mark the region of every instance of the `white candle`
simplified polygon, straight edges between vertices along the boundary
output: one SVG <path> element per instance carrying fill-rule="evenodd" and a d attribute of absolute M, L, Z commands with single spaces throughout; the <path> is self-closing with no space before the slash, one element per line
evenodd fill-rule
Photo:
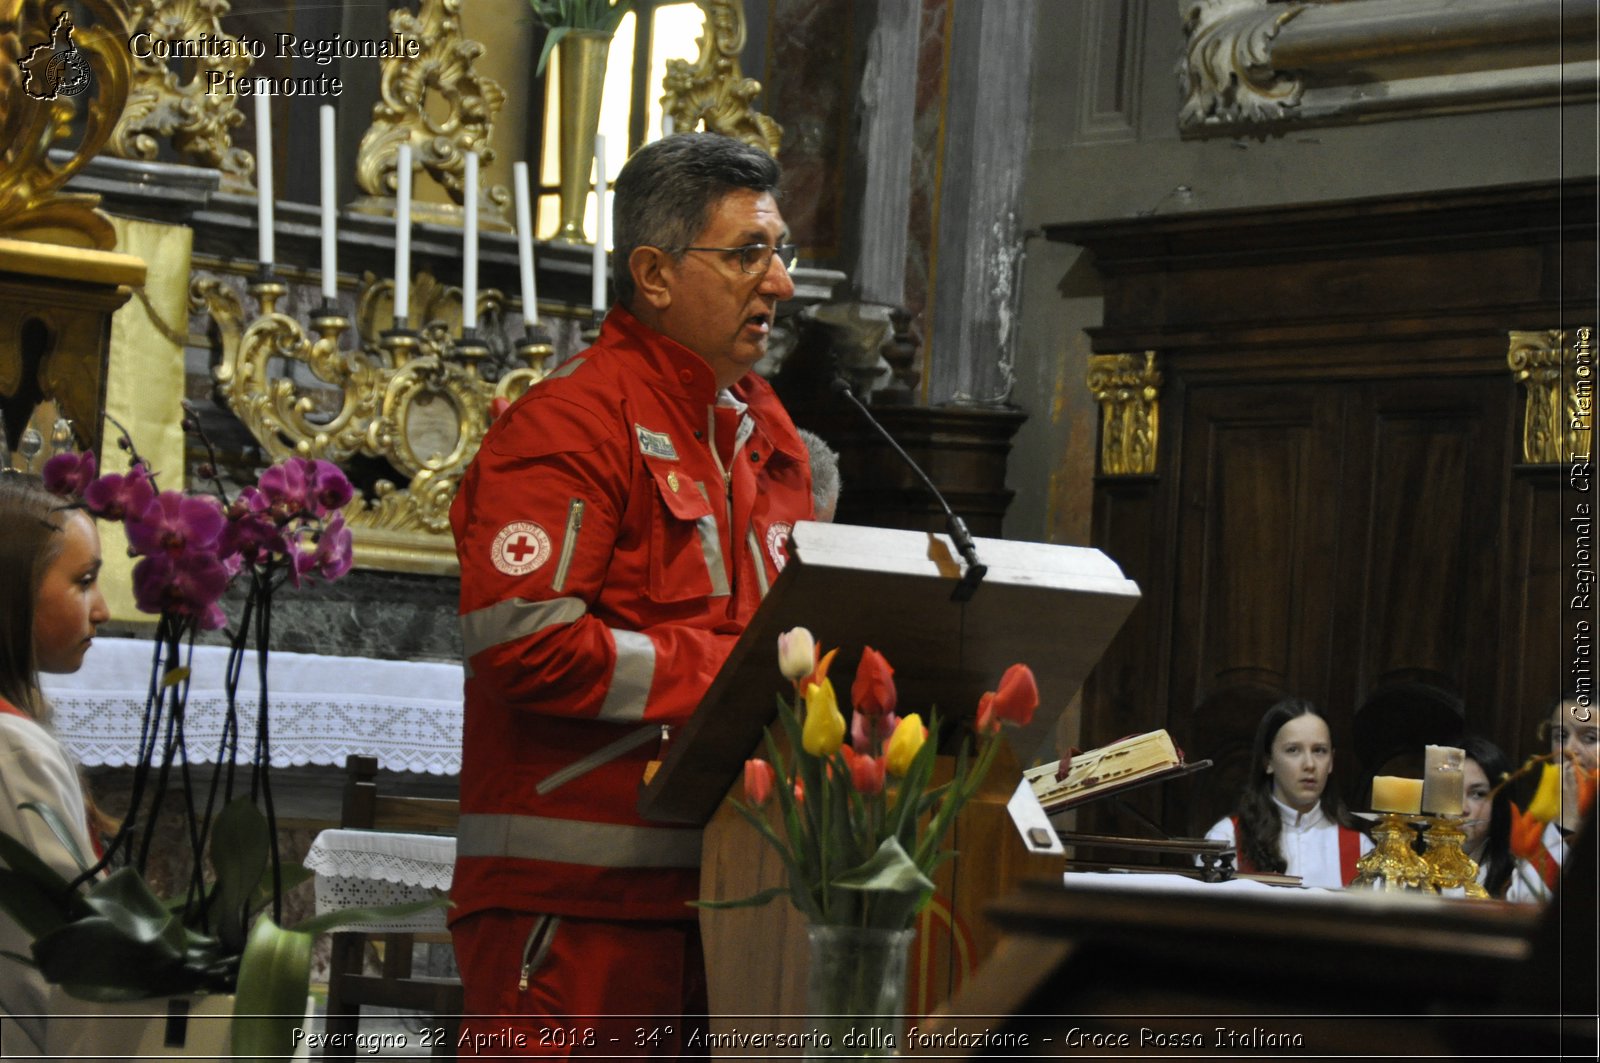
<path fill-rule="evenodd" d="M 322 240 L 321 250 L 322 294 L 325 303 L 332 304 L 337 300 L 337 237 L 335 108 L 329 104 L 319 108 L 321 145 L 320 171 Z"/>
<path fill-rule="evenodd" d="M 409 317 L 410 205 L 411 197 L 412 158 L 411 144 L 405 143 L 399 147 L 397 161 L 396 222 L 396 256 L 394 286 L 394 315 L 396 328 L 406 328 Z"/>
<path fill-rule="evenodd" d="M 465 156 L 465 164 L 463 198 L 464 210 L 464 243 L 462 324 L 464 330 L 475 330 L 477 321 L 476 305 L 478 292 L 478 185 L 479 159 L 476 151 L 468 151 Z"/>
<path fill-rule="evenodd" d="M 607 229 L 605 145 L 605 136 L 597 134 L 595 140 L 596 235 L 593 249 L 592 268 L 592 308 L 596 314 L 603 314 L 606 308 L 606 255 Z"/>
<path fill-rule="evenodd" d="M 1464 805 L 1464 750 L 1456 747 L 1428 745 L 1424 749 L 1425 761 L 1421 806 L 1423 812 L 1444 815 L 1461 815 Z"/>
<path fill-rule="evenodd" d="M 533 232 L 529 168 L 527 162 L 516 162 L 514 166 L 514 185 L 518 238 L 519 265 L 524 316 L 526 325 L 531 326 L 538 324 L 537 298 L 533 251 Z"/>
<path fill-rule="evenodd" d="M 257 79 L 255 86 L 254 108 L 255 122 L 258 200 L 258 260 L 269 272 L 275 256 L 273 224 L 273 175 L 271 146 L 270 95 L 263 90 L 267 83 L 262 79 Z"/>

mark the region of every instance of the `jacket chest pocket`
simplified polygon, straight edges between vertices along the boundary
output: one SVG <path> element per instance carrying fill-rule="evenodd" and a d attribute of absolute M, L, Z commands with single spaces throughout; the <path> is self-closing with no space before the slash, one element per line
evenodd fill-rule
<path fill-rule="evenodd" d="M 647 461 L 655 496 L 652 512 L 648 594 L 653 601 L 671 602 L 728 596 L 729 580 L 716 516 L 705 488 L 679 470 L 675 463 Z"/>

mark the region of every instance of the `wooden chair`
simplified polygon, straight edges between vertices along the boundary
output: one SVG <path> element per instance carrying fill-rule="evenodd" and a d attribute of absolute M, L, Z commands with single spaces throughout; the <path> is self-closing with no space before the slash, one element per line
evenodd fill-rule
<path fill-rule="evenodd" d="M 325 1030 L 330 1036 L 325 1056 L 354 1056 L 362 1005 L 406 1009 L 431 1014 L 429 1042 L 435 1057 L 454 1058 L 464 994 L 459 979 L 413 976 L 413 945 L 419 941 L 448 941 L 448 935 L 379 932 L 372 934 L 355 931 L 333 933 Z M 454 834 L 459 816 L 458 802 L 454 799 L 398 796 L 379 793 L 376 781 L 378 763 L 375 757 L 352 754 L 348 759 L 340 825 L 344 828 L 430 834 Z M 363 973 L 366 943 L 374 937 L 383 942 L 382 970 L 377 976 Z"/>

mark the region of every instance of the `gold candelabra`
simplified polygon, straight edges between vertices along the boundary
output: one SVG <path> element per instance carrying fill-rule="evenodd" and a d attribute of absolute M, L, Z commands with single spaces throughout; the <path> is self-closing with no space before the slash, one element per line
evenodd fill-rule
<path fill-rule="evenodd" d="M 1430 873 L 1429 884 L 1434 891 L 1442 894 L 1460 889 L 1467 898 L 1488 899 L 1487 890 L 1478 882 L 1479 867 L 1463 850 L 1466 834 L 1462 827 L 1465 821 L 1465 816 L 1432 815 L 1427 817 L 1428 826 L 1424 836 L 1427 844 L 1423 857 Z"/>
<path fill-rule="evenodd" d="M 383 459 L 397 476 L 378 479 L 346 509 L 346 520 L 354 533 L 357 562 L 410 571 L 450 571 L 455 563 L 447 513 L 460 479 L 475 454 L 491 419 L 490 406 L 496 399 L 514 400 L 542 378 L 553 346 L 547 333 L 526 329 L 510 360 L 490 373 L 491 348 L 477 329 L 458 332 L 452 323 L 460 320 L 460 292 L 423 273 L 413 281 L 411 310 L 405 322 L 393 317 L 393 281 L 365 275 L 353 322 L 337 305 L 323 304 L 310 314 L 310 330 L 279 307 L 289 289 L 277 276 L 260 272 L 248 287 L 258 307 L 249 315 L 235 289 L 216 279 L 198 279 L 191 287 L 191 306 L 209 311 L 219 328 L 223 356 L 214 373 L 219 393 L 274 461 L 295 454 L 343 465 L 356 456 Z M 479 295 L 480 319 L 497 320 L 505 298 L 492 288 Z M 345 348 L 342 338 L 354 323 L 357 345 Z"/>
<path fill-rule="evenodd" d="M 1360 859 L 1352 887 L 1387 891 L 1430 891 L 1432 874 L 1426 862 L 1412 848 L 1414 832 L 1404 813 L 1384 812 L 1372 831 L 1375 847 Z"/>

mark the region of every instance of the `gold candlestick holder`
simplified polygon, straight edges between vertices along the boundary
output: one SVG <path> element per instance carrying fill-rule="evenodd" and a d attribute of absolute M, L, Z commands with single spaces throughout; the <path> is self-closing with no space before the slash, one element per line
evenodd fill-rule
<path fill-rule="evenodd" d="M 1488 892 L 1478 881 L 1479 866 L 1463 850 L 1466 834 L 1462 827 L 1466 817 L 1434 814 L 1425 816 L 1428 824 L 1425 836 L 1427 845 L 1423 858 L 1429 870 L 1429 884 L 1435 892 L 1443 893 L 1460 889 L 1467 898 L 1488 899 Z"/>
<path fill-rule="evenodd" d="M 1387 891 L 1431 891 L 1432 872 L 1427 862 L 1411 848 L 1415 833 L 1404 813 L 1384 812 L 1372 832 L 1375 843 L 1374 849 L 1361 858 L 1358 864 L 1358 873 L 1351 887 Z"/>

